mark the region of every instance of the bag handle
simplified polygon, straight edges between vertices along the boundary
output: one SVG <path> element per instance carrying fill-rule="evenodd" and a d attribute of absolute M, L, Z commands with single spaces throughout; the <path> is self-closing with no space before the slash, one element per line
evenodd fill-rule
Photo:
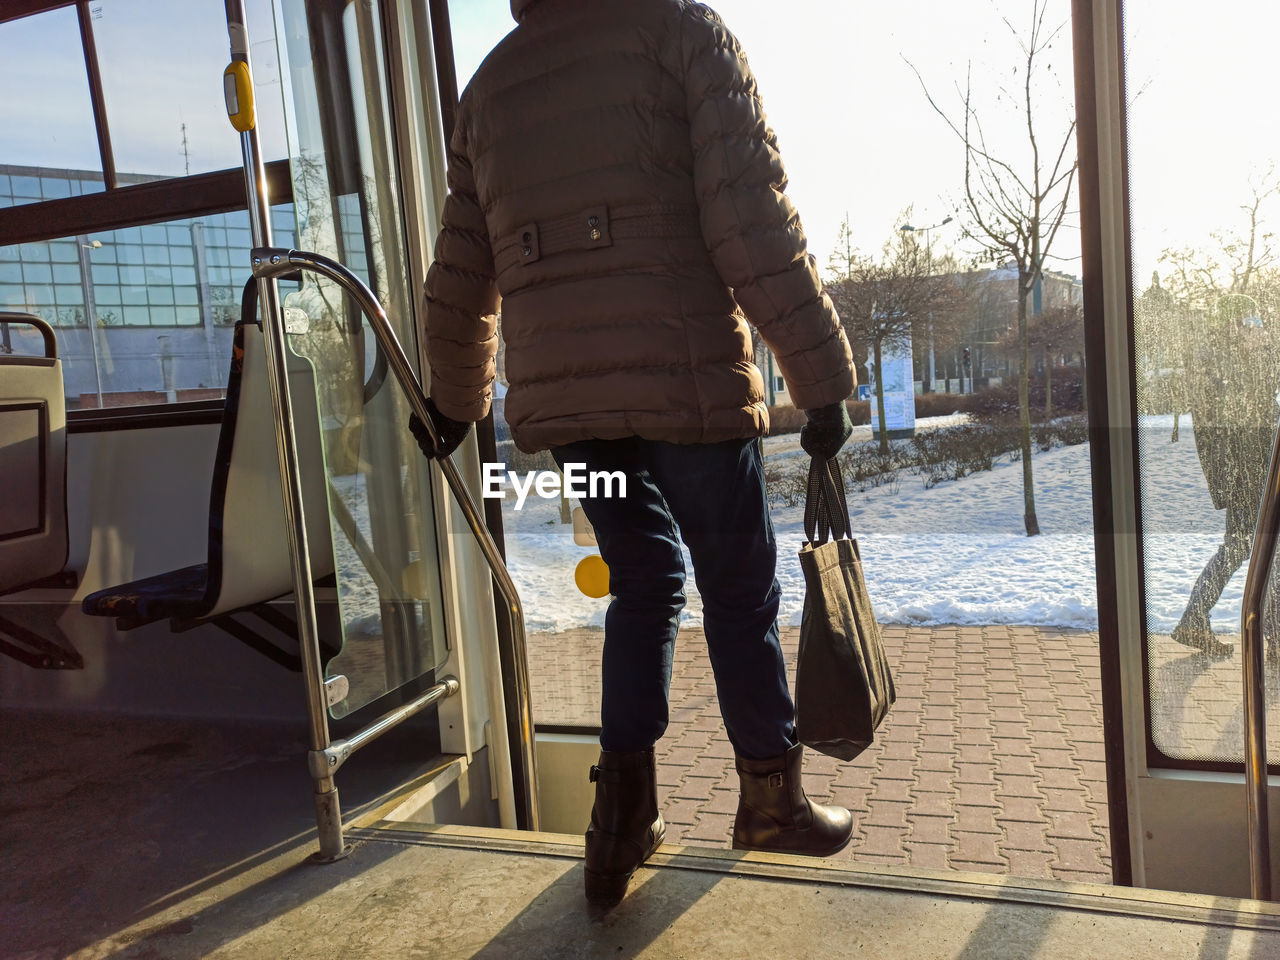
<path fill-rule="evenodd" d="M 806 492 L 804 525 L 807 541 L 817 544 L 825 543 L 829 537 L 833 539 L 851 538 L 851 526 L 842 474 L 838 461 L 833 458 L 825 461 L 814 458 L 811 462 Z"/>

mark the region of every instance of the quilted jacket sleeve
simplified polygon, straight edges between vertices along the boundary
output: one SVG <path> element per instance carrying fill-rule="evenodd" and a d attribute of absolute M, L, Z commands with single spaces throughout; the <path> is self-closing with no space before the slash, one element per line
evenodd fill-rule
<path fill-rule="evenodd" d="M 694 160 L 694 180 L 703 234 L 715 266 L 746 315 L 775 354 L 796 406 L 808 410 L 838 402 L 851 395 L 856 384 L 849 345 L 830 298 L 824 293 L 813 256 L 808 255 L 798 214 L 784 193 L 787 180 L 774 133 L 768 126 L 753 75 L 737 40 L 713 11 L 699 4 L 689 4 L 682 13 L 679 45 Z"/>
<path fill-rule="evenodd" d="M 478 199 L 460 121 L 448 152 L 448 195 L 426 283 L 426 338 L 431 378 L 430 395 L 443 415 L 462 422 L 478 421 L 488 413 L 496 371 L 498 298 L 492 254 L 484 215 Z"/>

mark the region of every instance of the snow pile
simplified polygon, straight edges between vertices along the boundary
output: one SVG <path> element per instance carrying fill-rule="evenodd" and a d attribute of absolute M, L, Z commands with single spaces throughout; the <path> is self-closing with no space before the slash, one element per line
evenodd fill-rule
<path fill-rule="evenodd" d="M 1036 504 L 1042 535 L 1030 539 L 1024 535 L 1020 463 L 1003 462 L 991 471 L 926 489 L 919 477 L 904 477 L 896 488 L 880 488 L 850 497 L 851 518 L 861 547 L 870 594 L 881 622 L 920 624 L 1038 624 L 1090 629 L 1097 627 L 1097 611 L 1089 450 L 1082 445 L 1037 454 L 1034 459 Z M 1150 628 L 1165 633 L 1177 622 L 1196 575 L 1221 541 L 1224 515 L 1213 510 L 1198 463 L 1189 418 L 1184 418 L 1179 442 L 1168 443 L 1172 417 L 1145 418 L 1142 432 L 1144 503 L 1149 506 L 1145 542 Z M 559 502 L 531 498 L 519 512 L 503 507 L 510 570 L 523 598 L 530 630 L 559 631 L 586 625 L 602 626 L 608 601 L 586 598 L 574 587 L 573 567 L 594 550 L 574 545 L 570 527 L 559 523 Z M 783 592 L 780 623 L 799 624 L 805 588 L 796 556 L 804 539 L 801 506 L 771 511 L 779 546 L 778 576 Z M 1216 629 L 1230 631 L 1237 622 L 1244 577 L 1243 568 L 1230 583 L 1213 617 Z M 700 623 L 701 607 L 686 550 L 689 601 L 681 622 Z M 765 444 L 766 456 L 788 456 L 784 437 Z"/>

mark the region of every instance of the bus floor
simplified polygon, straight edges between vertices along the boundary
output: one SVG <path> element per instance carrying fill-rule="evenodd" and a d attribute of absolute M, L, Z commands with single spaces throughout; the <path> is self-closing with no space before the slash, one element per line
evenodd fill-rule
<path fill-rule="evenodd" d="M 1014 878 L 849 861 L 829 862 L 668 844 L 635 876 L 628 897 L 612 912 L 594 912 L 582 898 L 581 838 L 458 825 L 413 825 L 382 820 L 402 799 L 395 786 L 413 775 L 427 776 L 440 757 L 411 765 L 401 760 L 413 731 L 346 767 L 338 778 L 352 826 L 350 857 L 327 866 L 309 862 L 315 847 L 300 728 L 98 715 L 5 712 L 0 718 L 7 737 L 0 824 L 4 866 L 0 881 L 0 956 L 24 960 L 104 958 L 455 958 L 648 957 L 696 960 L 753 956 L 893 958 L 1067 958 L 1194 957 L 1227 960 L 1280 956 L 1280 907 L 1255 902 L 1051 880 Z"/>

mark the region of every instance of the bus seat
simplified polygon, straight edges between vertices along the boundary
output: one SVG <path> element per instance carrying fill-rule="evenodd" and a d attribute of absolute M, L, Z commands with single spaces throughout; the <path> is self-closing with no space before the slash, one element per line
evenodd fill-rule
<path fill-rule="evenodd" d="M 88 615 L 116 617 L 118 628 L 127 629 L 168 618 L 176 629 L 258 605 L 293 591 L 292 568 L 281 489 L 264 337 L 257 313 L 256 283 L 251 280 L 244 287 L 241 318 L 235 327 L 232 359 L 210 493 L 208 561 L 97 591 L 84 598 L 81 609 Z M 333 575 L 333 557 L 320 430 L 312 365 L 289 352 L 289 379 L 313 578 L 322 581 Z"/>
<path fill-rule="evenodd" d="M 62 571 L 68 552 L 66 509 L 66 416 L 62 369 L 52 327 L 39 317 L 18 313 L 0 313 L 0 325 L 5 333 L 0 350 L 0 495 L 0 595 L 17 590 Z M 17 325 L 33 327 L 43 339 L 43 355 L 26 355 L 12 352 L 13 329 Z"/>
<path fill-rule="evenodd" d="M 34 586 L 64 570 L 69 547 L 66 511 L 66 414 L 62 370 L 53 329 L 44 320 L 29 314 L 0 312 L 0 577 L 0 595 Z M 83 669 L 83 659 L 64 635 L 59 643 L 0 615 L 0 653 L 33 667 L 44 669 Z M 40 355 L 14 351 L 14 326 L 31 327 L 43 342 Z"/>

